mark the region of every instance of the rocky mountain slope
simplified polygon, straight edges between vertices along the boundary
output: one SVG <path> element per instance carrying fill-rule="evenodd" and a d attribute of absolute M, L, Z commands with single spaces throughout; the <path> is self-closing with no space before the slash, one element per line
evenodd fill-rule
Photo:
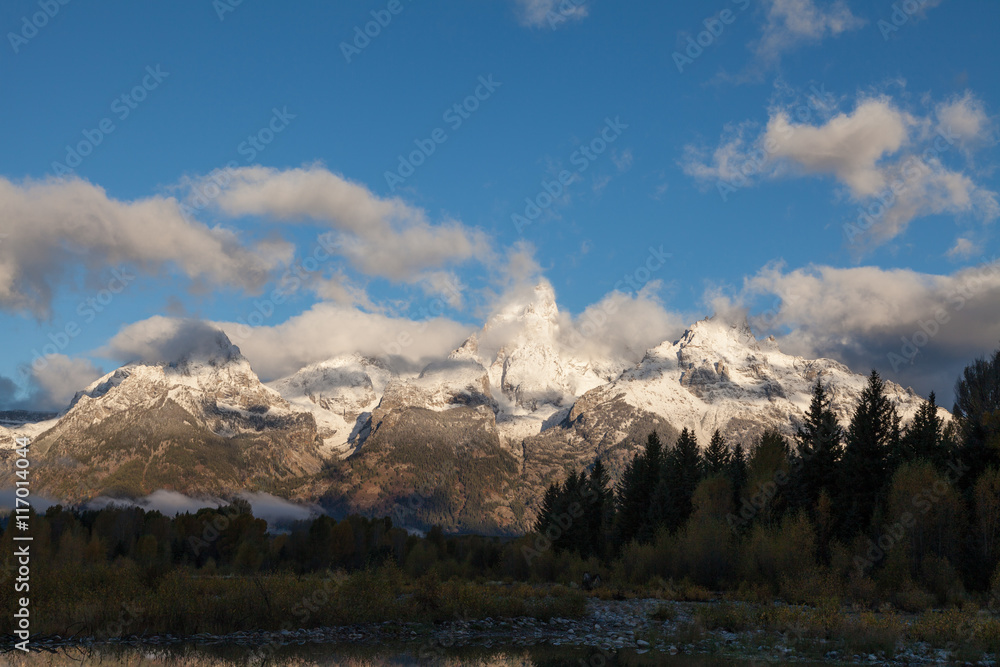
<path fill-rule="evenodd" d="M 506 304 L 458 349 L 417 373 L 394 370 L 387 361 L 348 354 L 309 367 L 264 386 L 238 349 L 220 332 L 195 342 L 175 360 L 123 366 L 79 393 L 68 410 L 53 421 L 17 426 L 31 431 L 41 466 L 36 476 L 51 495 L 74 500 L 109 492 L 140 494 L 163 488 L 219 494 L 251 487 L 324 504 L 338 511 L 394 515 L 399 523 L 417 526 L 439 523 L 450 529 L 516 532 L 528 526 L 545 485 L 601 455 L 615 477 L 653 429 L 669 443 L 686 426 L 704 446 L 717 428 L 731 441 L 749 444 L 767 428 L 793 434 L 808 405 L 817 378 L 830 388 L 834 409 L 845 425 L 867 379 L 833 360 L 809 360 L 781 353 L 773 339 L 757 341 L 747 323 L 708 318 L 694 324 L 679 338 L 649 349 L 641 359 L 594 358 L 568 344 L 570 321 L 558 310 L 551 287 L 543 282 L 524 300 Z M 886 389 L 906 422 L 923 399 L 889 382 Z M 14 432 L 0 424 L 0 448 L 4 438 Z"/>
<path fill-rule="evenodd" d="M 191 493 L 222 493 L 248 489 L 269 489 L 286 480 L 315 474 L 322 468 L 321 443 L 313 415 L 296 410 L 276 392 L 261 383 L 248 362 L 221 331 L 209 339 L 197 341 L 177 359 L 154 364 L 133 363 L 113 371 L 77 394 L 67 412 L 32 440 L 36 482 L 51 495 L 64 500 L 81 500 L 102 494 L 143 495 L 162 488 Z"/>

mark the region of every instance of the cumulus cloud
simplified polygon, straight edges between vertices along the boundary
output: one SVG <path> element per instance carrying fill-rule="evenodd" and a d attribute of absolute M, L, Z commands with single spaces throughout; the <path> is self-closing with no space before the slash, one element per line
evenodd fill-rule
<path fill-rule="evenodd" d="M 589 306 L 572 320 L 565 336 L 565 345 L 580 352 L 587 359 L 622 359 L 633 363 L 639 361 L 647 350 L 665 341 L 678 339 L 692 321 L 690 317 L 667 309 L 657 295 L 661 287 L 660 281 L 652 281 L 634 294 L 612 291 L 596 303 Z"/>
<path fill-rule="evenodd" d="M 353 353 L 386 358 L 400 370 L 417 370 L 431 360 L 445 356 L 462 343 L 471 331 L 470 327 L 440 316 L 443 304 L 431 300 L 423 319 L 417 320 L 364 311 L 331 303 L 320 303 L 282 323 L 271 326 L 248 327 L 237 323 L 218 323 L 249 360 L 262 379 L 267 381 L 287 376 L 308 365 L 340 355 Z"/>
<path fill-rule="evenodd" d="M 516 0 L 516 6 L 518 18 L 522 25 L 532 28 L 553 27 L 566 21 L 581 20 L 587 17 L 589 12 L 586 0 Z"/>
<path fill-rule="evenodd" d="M 846 3 L 841 0 L 822 6 L 813 0 L 766 0 L 765 5 L 766 16 L 761 38 L 754 46 L 755 52 L 763 65 L 774 65 L 783 54 L 802 45 L 819 43 L 828 36 L 836 37 L 844 32 L 857 29 L 863 26 L 866 22 L 852 14 Z"/>
<path fill-rule="evenodd" d="M 433 224 L 424 211 L 396 198 L 380 198 L 364 187 L 318 166 L 283 170 L 254 166 L 231 170 L 218 195 L 210 202 L 228 216 L 262 216 L 290 222 L 316 221 L 336 231 L 336 241 L 328 249 L 347 259 L 354 268 L 365 275 L 418 284 L 434 274 L 429 271 L 473 260 L 489 260 L 490 244 L 485 233 L 449 219 Z"/>
<path fill-rule="evenodd" d="M 987 222 L 1000 215 L 997 193 L 977 184 L 970 176 L 945 164 L 954 145 L 965 150 L 981 141 L 990 128 L 981 103 L 969 93 L 936 107 L 933 115 L 916 116 L 900 108 L 887 96 L 861 98 L 852 111 L 837 113 L 817 124 L 797 121 L 789 108 L 773 105 L 767 123 L 763 129 L 748 121 L 728 127 L 718 147 L 711 152 L 694 145 L 687 145 L 681 165 L 687 174 L 700 181 L 714 184 L 723 196 L 737 188 L 780 177 L 829 176 L 844 187 L 847 197 L 860 205 L 858 220 L 843 226 L 847 240 L 859 249 L 872 248 L 903 233 L 913 218 L 934 214 L 970 215 Z"/>
<path fill-rule="evenodd" d="M 168 266 L 195 280 L 253 290 L 267 282 L 270 272 L 291 257 L 291 245 L 276 241 L 251 246 L 244 245 L 233 230 L 186 220 L 176 199 L 157 196 L 125 202 L 109 197 L 102 188 L 80 179 L 13 182 L 0 176 L 0 207 L 4 212 L 5 236 L 0 243 L 0 309 L 31 312 L 39 318 L 49 317 L 53 297 L 60 282 L 72 280 L 80 267 L 90 275 L 90 286 L 99 286 L 109 267 L 128 266 L 152 274 Z"/>
<path fill-rule="evenodd" d="M 967 238 L 960 236 L 950 250 L 946 253 L 948 257 L 954 260 L 963 260 L 968 259 L 981 252 L 981 246 Z"/>
<path fill-rule="evenodd" d="M 10 378 L 0 377 L 0 409 L 11 410 L 27 410 L 49 412 L 58 412 L 68 407 L 76 392 L 84 388 L 103 375 L 103 371 L 89 360 L 69 357 L 62 354 L 52 354 L 36 360 L 34 364 L 22 366 L 22 378 L 26 386 L 22 387 Z"/>
<path fill-rule="evenodd" d="M 747 279 L 737 297 L 714 299 L 717 310 L 761 302 L 772 304 L 751 319 L 759 333 L 775 333 L 783 350 L 809 358 L 824 357 L 837 359 L 859 372 L 876 367 L 890 379 L 913 388 L 924 395 L 934 389 L 947 405 L 957 375 L 971 360 L 996 348 L 1000 339 L 1000 260 L 993 258 L 949 275 L 926 274 L 904 269 L 883 269 L 869 266 L 843 269 L 826 266 L 812 266 L 789 271 L 781 264 L 771 264 Z"/>
<path fill-rule="evenodd" d="M 124 327 L 103 347 L 95 353 L 100 356 L 124 362 L 157 363 L 171 363 L 186 360 L 207 360 L 226 356 L 234 353 L 228 340 L 220 328 L 210 323 L 192 319 L 156 316 Z"/>
<path fill-rule="evenodd" d="M 938 105 L 935 110 L 936 122 L 935 129 L 939 135 L 957 140 L 962 147 L 967 150 L 977 148 L 994 140 L 994 124 L 987 114 L 983 102 L 967 91 L 962 95 L 951 99 Z"/>

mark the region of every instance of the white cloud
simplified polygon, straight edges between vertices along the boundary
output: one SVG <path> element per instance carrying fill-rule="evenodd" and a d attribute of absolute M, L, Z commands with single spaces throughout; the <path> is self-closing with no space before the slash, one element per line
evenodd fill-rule
<path fill-rule="evenodd" d="M 651 281 L 636 293 L 630 294 L 614 291 L 608 294 L 598 302 L 589 306 L 573 320 L 565 338 L 566 347 L 576 351 L 586 358 L 597 359 L 625 359 L 634 363 L 639 361 L 647 350 L 665 341 L 677 339 L 691 322 L 686 316 L 666 309 L 656 294 L 661 286 L 659 281 Z"/>
<path fill-rule="evenodd" d="M 103 371 L 87 359 L 74 359 L 62 354 L 45 356 L 46 365 L 33 369 L 33 380 L 39 391 L 34 401 L 36 408 L 44 410 L 61 410 L 67 407 L 77 392 L 104 375 Z"/>
<path fill-rule="evenodd" d="M 326 225 L 337 232 L 336 252 L 346 258 L 354 268 L 366 275 L 382 277 L 392 280 L 419 283 L 428 276 L 427 271 L 472 260 L 486 261 L 490 256 L 490 244 L 487 236 L 479 230 L 468 228 L 453 219 L 432 224 L 423 210 L 414 207 L 397 198 L 380 198 L 364 187 L 318 166 L 283 170 L 255 166 L 236 169 L 228 173 L 230 179 L 211 203 L 228 216 L 258 215 L 291 222 L 313 221 Z"/>
<path fill-rule="evenodd" d="M 996 259 L 946 275 L 926 274 L 904 269 L 887 270 L 875 267 L 837 268 L 826 266 L 813 266 L 787 271 L 782 264 L 772 264 L 745 280 L 742 290 L 734 299 L 716 298 L 714 304 L 719 311 L 773 300 L 773 306 L 751 320 L 760 333 L 775 333 L 783 351 L 811 358 L 826 357 L 840 360 L 861 373 L 875 366 L 896 382 L 912 386 L 925 395 L 933 389 L 946 399 L 960 370 L 974 358 L 996 348 L 1000 339 L 1000 261 Z"/>
<path fill-rule="evenodd" d="M 43 411 L 61 411 L 67 407 L 76 393 L 103 375 L 102 371 L 89 360 L 69 357 L 62 354 L 52 354 L 35 360 L 33 365 L 23 367 L 22 377 L 25 382 L 21 388 L 11 379 L 0 376 L 0 409 L 19 409 Z"/>
<path fill-rule="evenodd" d="M 946 253 L 948 257 L 954 260 L 963 260 L 968 259 L 981 252 L 981 246 L 967 238 L 959 237 L 951 249 Z"/>
<path fill-rule="evenodd" d="M 848 241 L 867 248 L 891 240 L 903 232 L 913 218 L 934 214 L 971 215 L 988 222 L 1000 215 L 996 193 L 977 184 L 970 177 L 943 164 L 954 142 L 960 141 L 962 146 L 971 146 L 989 130 L 980 102 L 969 93 L 963 97 L 937 107 L 935 118 L 915 116 L 898 108 L 888 96 L 862 98 L 850 113 L 840 112 L 818 124 L 794 121 L 790 109 L 773 106 L 764 130 L 749 121 L 728 127 L 718 147 L 710 153 L 699 146 L 687 145 L 681 164 L 687 174 L 703 182 L 716 181 L 717 187 L 742 187 L 761 180 L 787 176 L 830 176 L 845 187 L 848 198 L 863 205 L 857 223 L 844 225 Z M 940 134 L 933 129 L 943 124 L 945 118 L 951 125 L 951 134 Z"/>
<path fill-rule="evenodd" d="M 204 321 L 193 319 L 154 316 L 124 327 L 104 346 L 94 353 L 98 356 L 114 359 L 124 363 L 137 362 L 154 364 L 164 362 L 169 363 L 186 359 L 197 359 L 206 360 L 231 351 L 219 327 Z"/>
<path fill-rule="evenodd" d="M 936 129 L 941 136 L 957 139 L 964 148 L 973 148 L 991 141 L 993 137 L 993 122 L 988 116 L 983 103 L 967 91 L 963 95 L 952 99 L 937 106 L 935 112 L 937 123 Z"/>
<path fill-rule="evenodd" d="M 813 0 L 765 0 L 766 18 L 761 37 L 753 49 L 763 65 L 774 65 L 784 53 L 804 44 L 818 43 L 828 36 L 835 37 L 844 32 L 860 28 L 865 24 L 863 20 L 853 15 L 844 1 L 838 0 L 825 6 L 820 6 Z"/>
<path fill-rule="evenodd" d="M 290 375 L 307 365 L 344 354 L 357 353 L 370 356 L 387 358 L 400 369 L 419 369 L 429 361 L 443 357 L 463 343 L 473 328 L 441 316 L 444 306 L 442 301 L 433 298 L 426 306 L 425 318 L 420 321 L 364 311 L 331 303 L 320 303 L 282 323 L 271 326 L 248 327 L 237 323 L 225 322 L 217 323 L 250 361 L 256 372 L 266 381 Z"/>
<path fill-rule="evenodd" d="M 290 259 L 292 246 L 276 241 L 250 247 L 242 243 L 235 231 L 220 227 L 211 228 L 184 218 L 176 200 L 157 196 L 125 202 L 110 198 L 102 188 L 80 179 L 13 182 L 0 176 L 0 207 L 4 212 L 5 237 L 0 245 L 0 309 L 31 312 L 38 317 L 47 317 L 59 283 L 72 280 L 76 269 L 82 268 L 89 272 L 89 287 L 104 287 L 100 281 L 110 268 L 126 265 L 152 275 L 172 266 L 191 279 L 252 290 L 264 285 L 271 271 Z"/>
<path fill-rule="evenodd" d="M 518 18 L 522 25 L 532 28 L 555 27 L 564 22 L 574 20 L 581 20 L 587 17 L 589 12 L 586 0 L 516 0 Z"/>

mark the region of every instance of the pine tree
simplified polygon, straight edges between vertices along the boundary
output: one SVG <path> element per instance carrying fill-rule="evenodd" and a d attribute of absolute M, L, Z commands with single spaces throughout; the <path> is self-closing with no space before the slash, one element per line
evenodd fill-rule
<path fill-rule="evenodd" d="M 626 467 L 618 486 L 617 499 L 618 511 L 616 531 L 618 545 L 626 544 L 639 536 L 642 529 L 647 526 L 650 501 L 659 479 L 663 458 L 662 444 L 657 433 L 653 431 L 648 437 L 644 451 L 636 456 Z"/>
<path fill-rule="evenodd" d="M 731 451 L 727 475 L 731 483 L 733 490 L 733 499 L 734 507 L 739 507 L 739 502 L 747 481 L 748 472 L 747 465 L 747 459 L 743 445 L 738 442 Z"/>
<path fill-rule="evenodd" d="M 534 527 L 534 531 L 540 534 L 544 534 L 552 522 L 556 513 L 556 509 L 561 491 L 558 484 L 552 483 L 547 489 L 543 497 L 542 501 Z"/>
<path fill-rule="evenodd" d="M 922 404 L 901 439 L 899 450 L 898 461 L 893 464 L 895 468 L 903 463 L 921 459 L 932 463 L 938 470 L 942 470 L 946 463 L 943 442 L 943 421 L 937 414 L 936 396 L 932 391 L 927 401 Z"/>
<path fill-rule="evenodd" d="M 853 414 L 847 433 L 840 478 L 839 496 L 837 506 L 840 512 L 840 533 L 842 537 L 848 537 L 867 528 L 883 487 L 888 482 L 889 454 L 898 448 L 900 419 L 894 405 L 885 393 L 885 386 L 877 371 L 873 370 Z"/>
<path fill-rule="evenodd" d="M 831 495 L 837 487 L 839 466 L 843 451 L 843 431 L 831 407 L 831 402 L 821 382 L 818 378 L 813 390 L 812 400 L 803 424 L 796 433 L 797 455 L 793 465 L 794 505 L 808 511 L 811 518 L 815 518 L 814 510 L 821 492 L 825 490 Z"/>
<path fill-rule="evenodd" d="M 684 525 L 692 511 L 692 497 L 701 479 L 702 461 L 700 451 L 694 434 L 684 427 L 674 447 L 666 458 L 663 476 L 667 486 L 667 507 L 665 515 L 665 523 L 669 530 L 675 531 Z"/>
<path fill-rule="evenodd" d="M 587 529 L 588 549 L 584 556 L 595 555 L 601 558 L 607 556 L 606 548 L 614 511 L 612 494 L 609 489 L 610 481 L 606 468 L 600 458 L 595 458 L 586 486 L 586 491 L 585 495 L 587 499 L 584 509 L 586 518 Z"/>
<path fill-rule="evenodd" d="M 955 387 L 955 401 L 953 412 L 960 434 L 962 457 L 969 470 L 961 481 L 966 488 L 989 467 L 1000 467 L 1000 348 L 988 359 L 979 358 L 965 368 Z"/>
<path fill-rule="evenodd" d="M 718 429 L 716 429 L 713 434 L 709 446 L 704 453 L 704 462 L 703 466 L 705 476 L 721 475 L 725 473 L 729 466 L 731 453 Z"/>

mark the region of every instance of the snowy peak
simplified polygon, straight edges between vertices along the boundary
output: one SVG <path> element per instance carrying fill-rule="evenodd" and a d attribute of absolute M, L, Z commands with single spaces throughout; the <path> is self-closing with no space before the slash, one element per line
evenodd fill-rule
<path fill-rule="evenodd" d="M 570 405 L 577 396 L 602 382 L 587 361 L 566 352 L 562 342 L 564 319 L 557 306 L 553 288 L 547 281 L 543 281 L 508 301 L 491 316 L 481 331 L 469 337 L 463 345 L 451 354 L 452 359 L 469 359 L 481 365 L 487 370 L 493 395 L 504 412 L 515 415 L 525 415 L 540 411 L 547 414 Z"/>
<path fill-rule="evenodd" d="M 559 312 L 554 290 L 548 281 L 541 281 L 525 294 L 513 299 L 501 307 L 489 319 L 484 327 L 485 332 L 496 329 L 510 323 L 517 323 L 521 328 L 551 332 L 558 327 Z"/>
<path fill-rule="evenodd" d="M 664 343 L 650 350 L 636 367 L 625 372 L 619 379 L 581 397 L 578 406 L 593 406 L 618 396 L 638 411 L 663 417 L 677 429 L 689 427 L 704 445 L 715 429 L 741 439 L 756 437 L 765 428 L 774 428 L 790 435 L 808 407 L 814 382 L 819 379 L 828 387 L 838 419 L 845 424 L 867 381 L 866 376 L 855 373 L 841 363 L 828 359 L 810 360 L 782 353 L 773 338 L 757 341 L 747 321 L 729 322 L 715 316 L 695 323 L 674 343 Z M 895 403 L 905 423 L 923 401 L 911 391 L 887 381 L 886 390 Z"/>
<path fill-rule="evenodd" d="M 324 446 L 323 455 L 343 457 L 355 451 L 372 412 L 384 395 L 388 386 L 397 378 L 397 374 L 382 360 L 357 354 L 346 354 L 308 366 L 288 377 L 271 382 L 268 386 L 297 409 L 311 413 L 316 421 Z"/>

